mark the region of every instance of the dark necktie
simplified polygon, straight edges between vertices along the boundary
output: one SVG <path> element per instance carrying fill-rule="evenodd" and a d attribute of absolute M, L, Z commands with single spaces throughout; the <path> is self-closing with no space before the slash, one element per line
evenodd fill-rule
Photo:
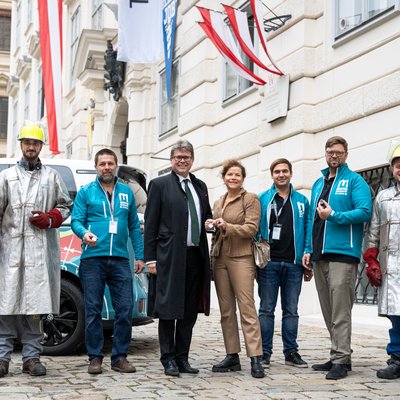
<path fill-rule="evenodd" d="M 199 222 L 195 204 L 191 191 L 188 185 L 189 180 L 185 178 L 184 182 L 185 186 L 185 190 L 187 197 L 190 215 L 191 223 L 191 238 L 192 242 L 195 246 L 199 246 L 200 239 Z"/>

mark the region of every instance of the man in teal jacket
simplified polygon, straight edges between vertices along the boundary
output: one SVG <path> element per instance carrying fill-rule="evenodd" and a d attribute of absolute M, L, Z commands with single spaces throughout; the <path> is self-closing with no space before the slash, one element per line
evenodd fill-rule
<path fill-rule="evenodd" d="M 85 313 L 85 341 L 90 363 L 88 370 L 88 374 L 98 374 L 102 372 L 103 348 L 104 341 L 101 315 L 105 285 L 108 284 L 115 313 L 114 332 L 111 359 L 111 369 L 120 372 L 135 372 L 135 368 L 126 359 L 131 338 L 131 331 L 133 300 L 133 283 L 128 251 L 128 235 L 131 240 L 135 255 L 135 272 L 140 273 L 144 266 L 143 244 L 134 196 L 130 188 L 117 180 L 116 174 L 117 164 L 117 156 L 112 150 L 102 149 L 95 156 L 96 180 L 80 189 L 74 203 L 71 226 L 73 231 L 82 241 L 82 251 L 79 272 L 80 280 L 84 291 Z"/>
<path fill-rule="evenodd" d="M 260 299 L 259 318 L 262 336 L 263 356 L 263 363 L 269 368 L 273 345 L 275 311 L 279 289 L 280 290 L 282 314 L 282 331 L 283 351 L 285 358 L 285 364 L 305 369 L 307 365 L 298 352 L 298 345 L 297 341 L 299 317 L 298 312 L 298 304 L 304 275 L 305 280 L 311 280 L 312 272 L 302 267 L 302 258 L 304 251 L 309 205 L 307 198 L 293 188 L 291 184 L 292 172 L 292 165 L 287 159 L 281 158 L 271 162 L 270 170 L 273 183 L 270 189 L 260 194 L 261 214 L 259 233 L 262 239 L 269 241 L 271 259 L 265 267 L 258 270 L 258 291 Z"/>
<path fill-rule="evenodd" d="M 360 175 L 350 170 L 346 163 L 348 152 L 348 145 L 345 139 L 339 136 L 334 136 L 327 141 L 325 147 L 325 154 L 328 167 L 321 172 L 323 176 L 314 183 L 312 189 L 305 254 L 303 258 L 303 264 L 306 268 L 311 266 L 311 262 L 315 263 L 314 273 L 316 286 L 323 315 L 331 340 L 330 360 L 326 363 L 313 365 L 312 368 L 317 371 L 327 371 L 326 379 L 340 379 L 347 376 L 347 372 L 351 370 L 351 318 L 358 264 L 360 260 L 363 235 L 363 224 L 370 219 L 372 204 L 370 190 L 367 184 Z"/>

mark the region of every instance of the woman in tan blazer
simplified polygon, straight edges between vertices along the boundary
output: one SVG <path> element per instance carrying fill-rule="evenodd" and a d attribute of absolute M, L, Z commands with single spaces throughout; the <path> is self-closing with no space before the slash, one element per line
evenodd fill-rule
<path fill-rule="evenodd" d="M 240 347 L 238 324 L 236 313 L 236 303 L 238 304 L 242 329 L 244 336 L 247 354 L 251 361 L 251 375 L 256 378 L 264 378 L 264 370 L 261 363 L 262 345 L 259 322 L 254 302 L 254 289 L 255 269 L 252 248 L 252 238 L 258 230 L 260 215 L 260 205 L 257 195 L 246 191 L 242 187 L 246 173 L 245 168 L 238 160 L 228 160 L 223 163 L 222 177 L 228 192 L 215 202 L 213 209 L 213 219 L 206 220 L 205 225 L 207 230 L 217 229 L 213 237 L 211 253 L 213 260 L 213 273 L 221 314 L 221 323 L 226 351 L 227 355 L 223 361 L 213 366 L 213 372 L 241 371 L 241 366 L 239 357 Z"/>

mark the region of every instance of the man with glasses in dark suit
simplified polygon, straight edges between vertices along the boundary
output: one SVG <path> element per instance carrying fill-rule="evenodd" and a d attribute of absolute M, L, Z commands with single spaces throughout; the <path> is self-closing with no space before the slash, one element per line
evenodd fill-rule
<path fill-rule="evenodd" d="M 150 182 L 145 217 L 144 243 L 145 247 L 145 260 L 150 274 L 149 293 L 149 314 L 159 319 L 159 338 L 161 355 L 160 359 L 166 375 L 177 376 L 181 373 L 197 374 L 199 370 L 191 367 L 188 359 L 193 329 L 199 311 L 209 315 L 210 301 L 210 270 L 208 246 L 204 224 L 205 220 L 212 217 L 206 184 L 190 173 L 194 160 L 193 146 L 187 140 L 180 140 L 172 146 L 170 156 L 172 170 L 170 174 L 155 178 Z"/>

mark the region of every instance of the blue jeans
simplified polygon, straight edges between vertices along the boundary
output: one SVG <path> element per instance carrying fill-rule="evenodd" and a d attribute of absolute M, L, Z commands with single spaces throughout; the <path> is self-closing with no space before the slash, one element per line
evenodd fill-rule
<path fill-rule="evenodd" d="M 262 338 L 263 353 L 271 355 L 273 346 L 274 324 L 275 315 L 274 314 L 277 302 L 278 292 L 280 287 L 282 315 L 282 330 L 283 352 L 285 355 L 289 352 L 298 350 L 297 338 L 298 330 L 298 302 L 302 284 L 303 276 L 303 266 L 286 262 L 278 262 L 270 261 L 265 268 L 258 270 L 258 291 L 260 299 L 259 318 L 261 330 Z"/>
<path fill-rule="evenodd" d="M 103 348 L 104 342 L 102 318 L 103 297 L 106 283 L 109 286 L 113 307 L 115 311 L 114 330 L 111 359 L 112 366 L 122 357 L 126 357 L 131 340 L 133 301 L 132 273 L 128 259 L 117 257 L 109 257 L 97 257 L 82 259 L 80 262 L 79 274 L 84 293 L 85 313 L 85 342 L 88 355 L 90 360 L 96 357 L 103 358 Z"/>
<path fill-rule="evenodd" d="M 388 317 L 392 324 L 392 328 L 390 329 L 389 330 L 389 335 L 390 341 L 387 346 L 387 352 L 390 356 L 392 354 L 398 356 L 396 357 L 400 357 L 400 316 L 388 315 Z"/>

